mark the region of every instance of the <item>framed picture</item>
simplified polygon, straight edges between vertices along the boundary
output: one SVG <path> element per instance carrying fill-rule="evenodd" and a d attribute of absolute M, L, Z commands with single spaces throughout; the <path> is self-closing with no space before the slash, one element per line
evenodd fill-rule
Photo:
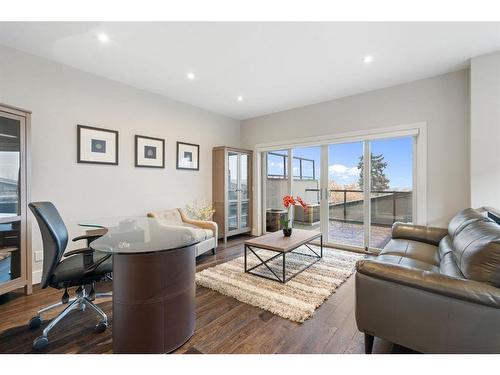
<path fill-rule="evenodd" d="M 156 138 L 138 135 L 135 135 L 135 167 L 165 168 L 165 140 L 163 139 Z"/>
<path fill-rule="evenodd" d="M 188 170 L 199 170 L 199 145 L 181 142 L 177 142 L 177 169 Z"/>
<path fill-rule="evenodd" d="M 81 125 L 77 125 L 77 163 L 84 163 L 117 165 L 118 165 L 118 131 L 111 130 Z"/>

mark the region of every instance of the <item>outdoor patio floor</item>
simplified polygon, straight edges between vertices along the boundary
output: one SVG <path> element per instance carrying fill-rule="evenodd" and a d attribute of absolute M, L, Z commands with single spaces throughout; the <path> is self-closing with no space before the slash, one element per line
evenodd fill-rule
<path fill-rule="evenodd" d="M 364 232 L 363 225 L 359 223 L 336 221 L 331 220 L 329 223 L 329 238 L 327 242 L 355 246 L 363 247 Z M 391 237 L 391 226 L 371 225 L 370 242 L 370 246 L 376 248 L 382 248 L 387 244 Z M 305 229 L 319 229 L 319 223 L 314 225 L 304 225 L 294 222 L 294 227 Z"/>

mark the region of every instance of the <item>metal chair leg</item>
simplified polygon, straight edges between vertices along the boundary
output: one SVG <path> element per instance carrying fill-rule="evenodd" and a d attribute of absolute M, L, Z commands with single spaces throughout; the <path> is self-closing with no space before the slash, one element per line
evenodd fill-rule
<path fill-rule="evenodd" d="M 102 317 L 104 322 L 107 323 L 107 316 L 101 308 L 96 305 L 90 300 L 88 298 L 84 298 L 85 302 L 86 305 L 94 309 L 95 312 Z"/>
<path fill-rule="evenodd" d="M 107 316 L 102 309 L 93 303 L 87 293 L 85 288 L 79 288 L 77 297 L 70 299 L 69 304 L 62 312 L 53 319 L 43 331 L 42 335 L 36 338 L 33 343 L 33 347 L 37 350 L 44 348 L 48 345 L 48 334 L 54 326 L 58 324 L 66 315 L 73 310 L 78 309 L 84 312 L 87 306 L 91 307 L 101 318 L 95 327 L 95 331 L 99 333 L 104 332 L 108 326 L 108 321 Z M 40 310 L 37 315 L 30 322 L 30 328 L 38 328 L 41 324 L 40 314 L 65 304 L 62 301 L 46 307 Z M 111 297 L 113 293 L 110 292 L 106 293 L 96 293 L 96 298 L 101 297 Z"/>
<path fill-rule="evenodd" d="M 96 299 L 99 298 L 113 297 L 112 296 L 112 292 L 106 292 L 102 293 L 96 293 L 95 295 Z"/>
<path fill-rule="evenodd" d="M 61 302 L 59 302 L 43 308 L 37 312 L 37 316 L 41 316 L 41 314 L 63 305 L 65 303 Z M 69 299 L 68 303 L 70 303 L 76 300 L 76 298 L 73 298 Z"/>
<path fill-rule="evenodd" d="M 53 327 L 59 322 L 71 311 L 79 306 L 80 302 L 81 302 L 80 298 L 76 299 L 65 308 L 57 317 L 52 320 L 49 324 L 43 331 L 43 336 L 47 337 L 48 334 Z"/>
<path fill-rule="evenodd" d="M 103 332 L 107 329 L 108 325 L 107 316 L 102 309 L 101 309 L 96 305 L 88 298 L 86 296 L 85 300 L 85 304 L 89 306 L 100 316 L 101 316 L 102 320 L 97 323 L 95 327 L 95 331 L 98 333 L 102 333 Z"/>

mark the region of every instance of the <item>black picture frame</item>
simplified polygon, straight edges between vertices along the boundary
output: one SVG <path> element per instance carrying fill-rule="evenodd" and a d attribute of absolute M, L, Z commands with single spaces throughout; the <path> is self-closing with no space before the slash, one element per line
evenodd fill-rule
<path fill-rule="evenodd" d="M 200 154 L 199 149 L 200 151 L 200 146 L 197 144 L 176 141 L 176 169 L 180 170 L 184 170 L 199 171 L 200 161 Z M 184 167 L 180 166 L 180 159 L 179 157 L 180 145 L 189 146 L 196 148 L 197 159 L 196 168 Z"/>
<path fill-rule="evenodd" d="M 165 139 L 146 136 L 140 135 L 135 135 L 135 167 L 148 168 L 165 168 Z M 162 152 L 161 159 L 162 163 L 161 166 L 148 165 L 140 164 L 138 160 L 139 154 L 138 142 L 140 138 L 148 140 L 160 141 L 162 145 Z"/>
<path fill-rule="evenodd" d="M 112 165 L 119 165 L 119 132 L 115 130 L 108 129 L 89 126 L 77 124 L 77 163 L 89 164 Z M 106 162 L 90 160 L 86 160 L 82 158 L 81 151 L 81 131 L 84 129 L 114 134 L 115 138 L 115 161 L 111 162 Z"/>

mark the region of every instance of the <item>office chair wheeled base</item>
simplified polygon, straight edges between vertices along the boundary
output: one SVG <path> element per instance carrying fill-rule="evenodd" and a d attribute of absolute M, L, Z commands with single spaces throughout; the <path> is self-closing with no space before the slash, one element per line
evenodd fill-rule
<path fill-rule="evenodd" d="M 36 316 L 31 319 L 28 326 L 32 329 L 40 327 L 42 322 L 41 314 L 67 303 L 69 304 L 58 316 L 53 319 L 43 331 L 42 335 L 36 338 L 33 342 L 33 348 L 37 350 L 45 348 L 48 344 L 48 334 L 52 328 L 62 320 L 70 311 L 77 309 L 85 312 L 86 307 L 90 307 L 103 319 L 95 325 L 95 330 L 98 334 L 104 332 L 108 326 L 107 315 L 96 305 L 92 301 L 87 294 L 85 288 L 82 288 L 82 290 L 77 297 L 69 299 L 67 302 L 59 302 L 44 308 L 38 312 Z M 94 298 L 105 297 L 109 297 L 113 294 L 111 293 L 96 293 Z"/>

